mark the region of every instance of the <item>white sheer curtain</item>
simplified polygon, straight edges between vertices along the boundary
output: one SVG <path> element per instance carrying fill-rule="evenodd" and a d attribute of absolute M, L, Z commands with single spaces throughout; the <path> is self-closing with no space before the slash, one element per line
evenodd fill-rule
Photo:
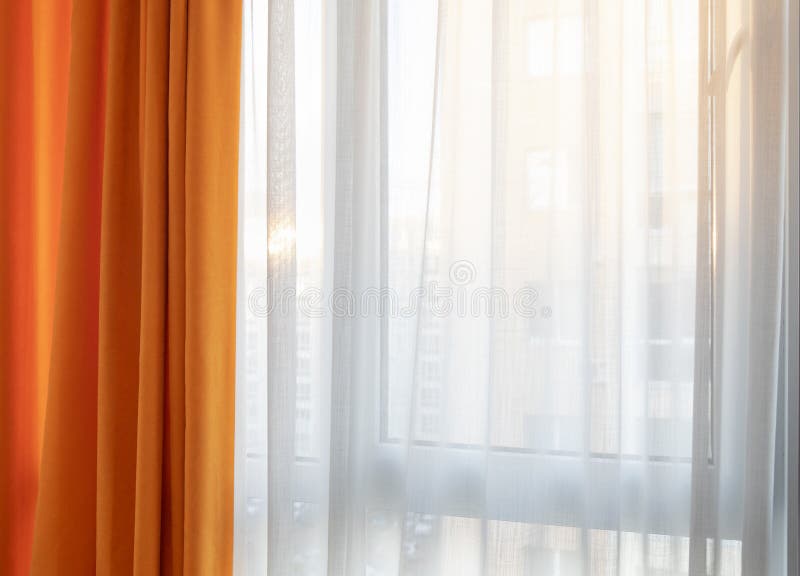
<path fill-rule="evenodd" d="M 784 207 L 788 172 L 788 0 L 270 0 L 245 0 L 241 106 L 235 572 L 239 574 L 622 575 L 656 574 L 749 575 L 783 574 L 789 547 L 784 429 L 788 418 L 778 407 L 792 385 L 781 368 Z"/>

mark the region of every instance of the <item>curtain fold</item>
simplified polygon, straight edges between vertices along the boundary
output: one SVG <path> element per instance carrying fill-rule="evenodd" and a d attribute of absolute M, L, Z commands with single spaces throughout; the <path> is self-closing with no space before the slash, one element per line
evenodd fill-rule
<path fill-rule="evenodd" d="M 333 292 L 348 295 L 380 286 L 380 243 L 379 239 L 381 172 L 379 163 L 382 152 L 380 129 L 382 90 L 380 64 L 382 60 L 381 33 L 386 23 L 385 7 L 378 3 L 343 0 L 336 3 L 337 30 L 336 109 L 335 151 L 335 186 L 325 190 L 335 198 L 332 217 L 333 255 L 321 265 L 331 270 Z M 327 531 L 327 574 L 342 575 L 358 571 L 366 559 L 367 518 L 365 514 L 368 444 L 360 440 L 372 436 L 371 414 L 366 408 L 376 401 L 372 384 L 380 372 L 381 352 L 380 321 L 373 316 L 359 318 L 349 314 L 339 314 L 331 319 L 331 340 L 330 419 L 329 436 L 323 437 L 329 457 L 329 469 L 316 479 L 327 486 L 328 522 L 339 529 Z"/>
<path fill-rule="evenodd" d="M 73 3 L 62 209 L 59 239 L 51 361 L 31 570 L 33 574 L 51 573 L 60 567 L 68 567 L 76 573 L 93 573 L 95 564 L 95 516 L 97 417 L 98 326 L 100 230 L 104 132 L 107 13 L 105 1 Z"/>
<path fill-rule="evenodd" d="M 36 1 L 4 2 L 0 16 L 0 126 L 0 292 L 0 571 L 13 575 L 27 573 L 30 562 L 43 419 L 49 369 L 55 266 L 63 169 L 67 78 L 69 66 L 70 2 Z"/>
<path fill-rule="evenodd" d="M 782 559 L 771 556 L 773 534 L 776 434 L 786 434 L 778 428 L 779 366 L 782 319 L 782 300 L 784 264 L 784 209 L 787 191 L 786 170 L 788 99 L 786 21 L 788 11 L 784 2 L 771 0 L 753 6 L 750 18 L 752 50 L 752 137 L 750 188 L 753 194 L 749 209 L 752 226 L 749 241 L 753 270 L 748 289 L 750 294 L 747 389 L 747 416 L 746 467 L 744 473 L 745 492 L 742 563 L 742 574 L 779 572 Z"/>
<path fill-rule="evenodd" d="M 52 359 L 31 573 L 188 574 L 223 574 L 232 571 L 235 326 L 239 70 L 242 8 L 238 4 L 186 3 L 91 1 L 74 2 L 64 185 Z"/>
<path fill-rule="evenodd" d="M 267 477 L 269 526 L 267 543 L 268 561 L 267 574 L 291 574 L 291 537 L 293 518 L 292 485 L 292 467 L 295 451 L 294 439 L 295 419 L 296 360 L 295 347 L 285 345 L 295 339 L 295 303 L 288 291 L 296 285 L 297 275 L 295 241 L 296 230 L 295 99 L 295 25 L 293 0 L 270 1 L 268 16 L 268 52 L 270 56 L 267 68 L 267 189 L 266 193 L 267 269 L 271 294 L 282 297 L 268 321 L 267 356 L 268 360 L 267 415 L 269 424 Z"/>

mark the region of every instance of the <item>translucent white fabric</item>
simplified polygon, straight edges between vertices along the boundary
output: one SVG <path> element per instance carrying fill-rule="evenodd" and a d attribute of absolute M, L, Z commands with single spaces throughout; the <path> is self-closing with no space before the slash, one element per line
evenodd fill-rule
<path fill-rule="evenodd" d="M 650 574 L 759 575 L 787 573 L 785 432 L 787 417 L 778 407 L 793 385 L 781 367 L 782 286 L 789 98 L 787 47 L 788 2 L 781 0 L 438 0 L 245 0 L 241 97 L 235 574 L 626 575 Z"/>

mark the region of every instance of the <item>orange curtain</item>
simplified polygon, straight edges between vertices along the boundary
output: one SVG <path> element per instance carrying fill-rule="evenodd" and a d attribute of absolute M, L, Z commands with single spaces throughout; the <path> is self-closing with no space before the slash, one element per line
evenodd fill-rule
<path fill-rule="evenodd" d="M 68 96 L 57 101 L 65 108 L 64 154 L 52 324 L 52 341 L 32 553 L 16 544 L 11 557 L 0 556 L 0 574 L 15 563 L 32 574 L 228 574 L 232 571 L 235 335 L 239 81 L 241 41 L 241 3 L 210 0 L 139 0 L 74 0 L 65 20 L 71 20 L 68 57 Z M 27 298 L 34 257 L 27 243 L 33 235 L 26 194 L 31 188 L 30 175 L 10 152 L 16 135 L 35 151 L 41 134 L 10 113 L 2 132 L 4 166 L 3 225 L 3 280 L 12 279 L 11 294 Z M 3 415 L 31 412 L 34 374 L 26 347 L 38 342 L 37 323 L 18 312 L 6 322 L 5 309 L 1 336 L 14 344 L 3 358 Z M 31 67 L 17 47 L 30 44 L 24 33 L 2 57 L 15 63 L 13 103 L 22 113 L 39 106 L 40 87 L 27 88 Z M 0 454 L 2 471 L 20 477 L 23 464 L 35 474 L 38 459 L 34 431 Z M 38 33 L 43 13 L 33 11 L 25 31 Z M 42 170 L 59 170 L 46 181 L 54 185 L 61 167 L 44 162 Z M 2 497 L 12 506 L 17 488 L 11 484 Z M 15 532 L 22 524 L 13 517 L 7 528 Z M 33 277 L 44 286 L 52 280 Z M 3 10 L 18 10 L 8 1 Z M 48 130 L 57 123 L 47 116 Z M 5 370 L 15 379 L 8 386 Z"/>
<path fill-rule="evenodd" d="M 49 365 L 56 252 L 63 168 L 69 47 L 70 2 L 54 0 L 19 0 L 0 4 L 0 574 L 21 575 L 29 572 L 44 409 Z"/>

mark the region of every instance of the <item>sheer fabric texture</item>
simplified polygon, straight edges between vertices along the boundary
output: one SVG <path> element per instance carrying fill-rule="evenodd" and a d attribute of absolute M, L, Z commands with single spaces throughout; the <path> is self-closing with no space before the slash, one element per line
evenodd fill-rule
<path fill-rule="evenodd" d="M 782 574 L 786 552 L 784 467 L 781 440 L 786 420 L 779 407 L 788 389 L 780 365 L 787 97 L 786 4 L 778 0 L 529 0 L 373 0 L 247 0 L 244 5 L 241 106 L 237 352 L 235 573 L 495 575 Z"/>

